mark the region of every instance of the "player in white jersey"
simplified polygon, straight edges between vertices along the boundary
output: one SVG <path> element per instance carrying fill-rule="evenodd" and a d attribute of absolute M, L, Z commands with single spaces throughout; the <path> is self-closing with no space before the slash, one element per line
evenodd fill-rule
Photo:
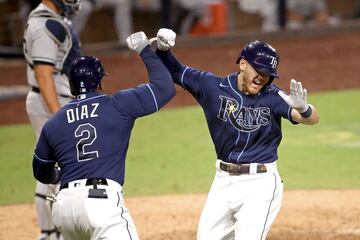
<path fill-rule="evenodd" d="M 30 14 L 28 18 L 24 33 L 24 39 L 23 48 L 25 57 L 28 63 L 27 72 L 27 77 L 30 89 L 26 99 L 26 110 L 31 123 L 36 133 L 37 140 L 45 122 L 66 103 L 73 98 L 70 92 L 67 75 L 69 70 L 70 65 L 73 59 L 80 56 L 80 46 L 78 38 L 72 29 L 71 22 L 66 18 L 80 9 L 80 0 L 43 0 Z M 46 198 L 57 191 L 57 185 L 47 185 L 37 182 L 35 193 L 35 201 L 38 218 L 38 223 L 41 230 L 39 240 L 57 239 L 61 237 L 58 233 L 51 219 L 50 207 L 46 203 Z"/>

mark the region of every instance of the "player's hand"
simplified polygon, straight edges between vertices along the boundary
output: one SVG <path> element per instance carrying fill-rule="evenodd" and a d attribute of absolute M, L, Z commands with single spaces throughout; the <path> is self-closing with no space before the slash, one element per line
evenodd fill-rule
<path fill-rule="evenodd" d="M 126 41 L 128 48 L 135 51 L 139 54 L 140 54 L 143 49 L 150 44 L 150 43 L 147 37 L 143 31 L 138 32 L 134 33 L 127 37 Z"/>
<path fill-rule="evenodd" d="M 299 113 L 303 113 L 307 111 L 309 106 L 307 102 L 307 90 L 303 88 L 301 82 L 297 82 L 296 80 L 292 79 L 290 82 L 290 95 L 288 95 L 281 91 L 279 91 L 279 95 L 292 107 L 298 111 Z"/>
<path fill-rule="evenodd" d="M 157 33 L 157 48 L 162 51 L 166 51 L 175 46 L 176 34 L 173 30 L 165 28 L 161 28 Z"/>

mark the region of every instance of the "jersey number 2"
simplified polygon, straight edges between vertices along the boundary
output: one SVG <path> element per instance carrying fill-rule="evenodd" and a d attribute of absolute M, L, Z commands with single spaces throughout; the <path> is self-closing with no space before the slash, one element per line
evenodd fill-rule
<path fill-rule="evenodd" d="M 76 145 L 77 151 L 77 158 L 79 162 L 82 161 L 86 161 L 91 160 L 98 157 L 98 151 L 92 151 L 86 152 L 86 151 L 85 147 L 93 144 L 97 137 L 96 128 L 92 125 L 88 123 L 84 124 L 82 124 L 78 126 L 78 127 L 75 131 L 75 137 L 77 138 L 81 137 L 79 141 L 78 141 Z"/>

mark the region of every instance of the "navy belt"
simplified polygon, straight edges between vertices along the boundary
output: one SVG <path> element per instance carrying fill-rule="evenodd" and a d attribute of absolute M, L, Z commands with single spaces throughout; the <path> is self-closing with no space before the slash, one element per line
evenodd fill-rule
<path fill-rule="evenodd" d="M 39 93 L 40 95 L 40 91 L 41 92 L 39 88 L 34 86 L 31 86 L 31 91 L 36 92 L 34 93 Z M 74 99 L 74 97 L 69 95 L 61 94 L 57 94 L 60 96 L 66 98 Z"/>
<path fill-rule="evenodd" d="M 250 174 L 250 164 L 238 164 L 230 163 L 220 162 L 220 169 L 227 172 L 232 175 Z M 263 173 L 267 172 L 267 167 L 263 164 L 257 164 L 256 173 Z"/>
<path fill-rule="evenodd" d="M 97 185 L 108 185 L 107 180 L 104 178 L 90 178 L 92 179 L 87 179 L 85 185 L 86 186 L 93 186 L 95 189 Z M 63 184 L 60 188 L 60 190 L 66 188 L 70 187 L 69 186 L 69 185 L 70 184 L 67 183 Z"/>

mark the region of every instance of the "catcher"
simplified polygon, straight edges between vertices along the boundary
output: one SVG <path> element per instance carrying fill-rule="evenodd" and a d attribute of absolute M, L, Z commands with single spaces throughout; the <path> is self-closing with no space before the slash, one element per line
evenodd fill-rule
<path fill-rule="evenodd" d="M 44 123 L 66 103 L 74 98 L 69 91 L 68 78 L 68 74 L 70 65 L 73 60 L 80 55 L 80 45 L 79 40 L 73 29 L 68 17 L 78 11 L 80 7 L 80 0 L 43 0 L 29 15 L 25 29 L 24 38 L 23 51 L 28 64 L 27 69 L 27 79 L 31 89 L 27 95 L 26 102 L 26 110 L 31 123 L 38 139 Z M 37 213 L 38 223 L 41 230 L 38 240 L 61 239 L 52 221 L 49 206 L 45 204 L 47 197 L 55 193 L 58 186 L 50 184 L 44 184 L 37 181 L 35 192 L 35 202 Z"/>

